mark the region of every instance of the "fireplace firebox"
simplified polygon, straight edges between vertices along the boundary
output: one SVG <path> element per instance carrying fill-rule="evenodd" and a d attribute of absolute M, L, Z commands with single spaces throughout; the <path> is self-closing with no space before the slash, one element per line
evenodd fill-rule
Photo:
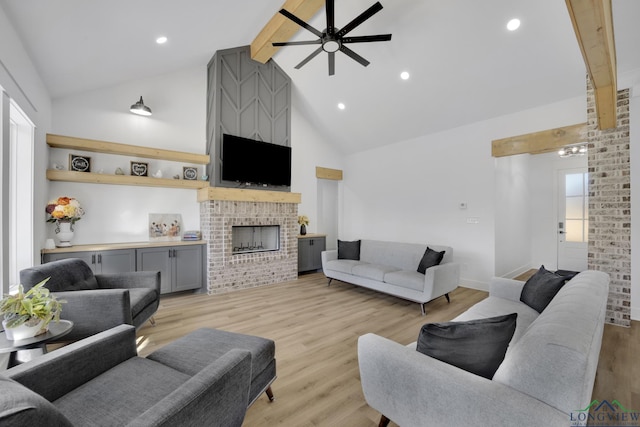
<path fill-rule="evenodd" d="M 280 225 L 252 225 L 248 226 L 232 226 L 232 255 L 259 252 L 278 251 L 280 248 Z"/>

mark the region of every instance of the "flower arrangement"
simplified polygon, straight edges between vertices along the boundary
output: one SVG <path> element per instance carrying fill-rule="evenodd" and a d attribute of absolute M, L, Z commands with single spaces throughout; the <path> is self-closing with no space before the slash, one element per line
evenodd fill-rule
<path fill-rule="evenodd" d="M 309 218 L 305 215 L 300 215 L 302 216 L 298 216 L 298 224 L 301 225 L 309 225 Z"/>
<path fill-rule="evenodd" d="M 4 320 L 3 325 L 7 328 L 14 328 L 24 324 L 28 326 L 34 326 L 43 321 L 43 329 L 46 329 L 48 323 L 52 320 L 58 321 L 62 310 L 62 304 L 67 301 L 57 299 L 44 285 L 50 279 L 48 278 L 34 286 L 25 293 L 24 288 L 20 284 L 17 294 L 5 295 L 0 302 L 0 314 L 4 315 Z"/>
<path fill-rule="evenodd" d="M 60 197 L 55 200 L 49 201 L 45 209 L 46 212 L 49 216 L 46 222 L 54 223 L 60 221 L 66 221 L 72 224 L 81 219 L 85 212 L 84 211 L 77 199 L 68 197 Z"/>

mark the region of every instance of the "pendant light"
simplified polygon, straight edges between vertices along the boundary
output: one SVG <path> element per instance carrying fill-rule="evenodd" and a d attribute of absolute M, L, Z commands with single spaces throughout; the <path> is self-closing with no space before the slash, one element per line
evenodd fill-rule
<path fill-rule="evenodd" d="M 130 106 L 130 112 L 131 112 L 138 115 L 147 116 L 151 116 L 152 114 L 151 110 L 149 107 L 145 106 L 143 100 L 142 96 L 140 96 L 140 100 L 134 104 Z"/>

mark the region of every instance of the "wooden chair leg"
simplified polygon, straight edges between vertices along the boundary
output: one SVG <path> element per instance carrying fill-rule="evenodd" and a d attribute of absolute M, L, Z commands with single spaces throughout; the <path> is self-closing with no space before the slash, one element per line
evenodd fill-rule
<path fill-rule="evenodd" d="M 275 399 L 273 392 L 271 388 L 271 386 L 269 386 L 265 391 L 266 394 L 269 399 L 269 401 L 273 402 Z"/>
<path fill-rule="evenodd" d="M 152 317 L 150 317 L 149 321 L 151 324 L 151 325 L 155 327 L 156 323 L 156 321 L 153 315 Z"/>
<path fill-rule="evenodd" d="M 381 414 L 381 418 L 378 427 L 387 427 L 390 421 L 386 416 L 382 415 Z"/>

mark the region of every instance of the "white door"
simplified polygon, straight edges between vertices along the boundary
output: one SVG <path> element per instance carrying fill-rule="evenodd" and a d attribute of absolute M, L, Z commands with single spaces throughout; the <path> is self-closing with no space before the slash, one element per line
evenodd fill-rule
<path fill-rule="evenodd" d="M 587 168 L 560 170 L 558 185 L 559 189 L 558 240 L 558 270 L 581 271 L 587 270 L 588 236 L 588 177 Z"/>

